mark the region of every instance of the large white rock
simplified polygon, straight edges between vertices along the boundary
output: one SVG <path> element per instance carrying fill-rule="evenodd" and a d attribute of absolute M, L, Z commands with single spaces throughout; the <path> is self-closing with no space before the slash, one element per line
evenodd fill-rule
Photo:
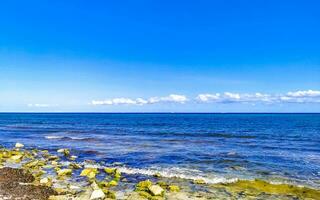
<path fill-rule="evenodd" d="M 21 143 L 16 143 L 15 146 L 17 148 L 23 148 L 25 146 Z"/>
<path fill-rule="evenodd" d="M 105 198 L 105 196 L 104 192 L 100 189 L 96 190 L 94 190 L 91 195 L 90 200 L 103 199 Z"/>
<path fill-rule="evenodd" d="M 49 179 L 47 177 L 45 178 L 40 179 L 40 183 L 42 184 L 46 184 L 49 183 Z"/>
<path fill-rule="evenodd" d="M 162 188 L 158 185 L 152 185 L 148 187 L 149 191 L 155 196 L 160 195 L 162 195 L 163 191 L 164 192 L 163 188 Z"/>

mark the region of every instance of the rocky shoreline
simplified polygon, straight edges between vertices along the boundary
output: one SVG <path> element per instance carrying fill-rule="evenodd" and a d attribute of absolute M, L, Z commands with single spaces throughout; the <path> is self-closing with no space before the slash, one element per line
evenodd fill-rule
<path fill-rule="evenodd" d="M 125 174 L 115 167 L 97 167 L 94 161 L 87 161 L 87 164 L 77 162 L 77 156 L 72 155 L 69 149 L 59 149 L 55 152 L 50 152 L 46 150 L 30 149 L 26 149 L 23 144 L 17 143 L 12 149 L 4 148 L 0 148 L 0 199 L 29 200 L 33 199 L 44 200 L 89 200 L 112 199 L 145 200 L 143 199 L 157 200 L 166 199 L 170 200 L 201 199 L 310 199 L 320 199 L 320 191 L 315 189 L 284 184 L 272 184 L 259 180 L 243 180 L 232 183 L 206 184 L 203 180 L 187 181 L 192 183 L 190 187 L 177 182 L 186 182 L 186 180 L 173 181 L 164 179 L 158 174 L 154 174 L 154 176 L 141 181 L 136 181 Z"/>

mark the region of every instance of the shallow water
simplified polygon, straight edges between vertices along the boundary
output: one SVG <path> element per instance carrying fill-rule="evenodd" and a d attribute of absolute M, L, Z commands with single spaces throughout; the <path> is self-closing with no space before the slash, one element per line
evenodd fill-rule
<path fill-rule="evenodd" d="M 23 143 L 27 146 L 54 150 L 64 147 L 72 148 L 73 154 L 78 155 L 80 160 L 93 159 L 108 165 L 113 164 L 119 165 L 121 171 L 131 174 L 140 174 L 151 175 L 157 172 L 166 177 L 179 177 L 189 179 L 203 179 L 209 183 L 225 182 L 237 179 L 251 179 L 258 178 L 276 182 L 283 182 L 320 188 L 320 114 L 6 114 L 2 113 L 0 117 L 0 143 L 5 146 L 9 146 L 18 141 Z"/>

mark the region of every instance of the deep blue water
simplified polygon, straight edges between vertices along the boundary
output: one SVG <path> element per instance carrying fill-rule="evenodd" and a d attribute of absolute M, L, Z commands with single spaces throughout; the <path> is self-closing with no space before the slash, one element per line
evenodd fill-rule
<path fill-rule="evenodd" d="M 274 181 L 289 182 L 320 188 L 320 114 L 83 114 L 11 114 L 1 113 L 0 118 L 0 143 L 5 146 L 11 146 L 16 142 L 22 142 L 28 147 L 35 147 L 47 149 L 54 151 L 59 148 L 71 148 L 73 153 L 79 156 L 79 160 L 94 159 L 107 165 L 118 163 L 129 173 L 151 174 L 158 171 L 167 176 L 178 176 L 184 178 L 203 178 L 209 182 L 217 182 L 237 178 L 244 179 L 261 178 Z"/>

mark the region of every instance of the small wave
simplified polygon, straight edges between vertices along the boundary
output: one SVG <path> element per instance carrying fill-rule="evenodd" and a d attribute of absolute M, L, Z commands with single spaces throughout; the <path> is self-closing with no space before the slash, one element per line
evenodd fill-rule
<path fill-rule="evenodd" d="M 61 139 L 65 136 L 45 136 L 46 139 Z"/>
<path fill-rule="evenodd" d="M 170 178 L 176 178 L 192 180 L 202 180 L 208 184 L 224 183 L 228 183 L 237 181 L 239 179 L 235 178 L 228 179 L 224 177 L 220 177 L 216 176 L 208 177 L 200 174 L 201 172 L 197 170 L 185 169 L 178 168 L 158 169 L 141 169 L 137 168 L 121 167 L 117 167 L 120 171 L 121 172 L 127 174 L 141 174 L 151 176 L 155 174 L 159 174 L 163 177 Z"/>
<path fill-rule="evenodd" d="M 77 140 L 84 141 L 88 141 L 97 140 L 94 138 L 90 138 L 86 137 L 82 138 L 84 137 L 75 137 L 59 136 L 45 136 L 46 139 L 51 140 Z"/>
<path fill-rule="evenodd" d="M 168 168 L 161 168 L 159 167 L 142 169 L 140 168 L 135 168 L 124 166 L 105 165 L 98 163 L 89 163 L 85 161 L 83 162 L 78 163 L 82 165 L 86 168 L 95 168 L 102 169 L 105 167 L 115 167 L 122 173 L 131 175 L 138 174 L 149 176 L 152 176 L 156 174 L 160 174 L 162 176 L 160 177 L 169 178 L 176 178 L 190 180 L 194 181 L 195 180 L 202 180 L 206 183 L 209 184 L 226 183 L 230 183 L 235 182 L 239 180 L 238 178 L 229 178 L 221 177 L 213 175 L 207 175 L 203 174 L 203 172 L 195 169 L 185 168 L 174 167 Z"/>

